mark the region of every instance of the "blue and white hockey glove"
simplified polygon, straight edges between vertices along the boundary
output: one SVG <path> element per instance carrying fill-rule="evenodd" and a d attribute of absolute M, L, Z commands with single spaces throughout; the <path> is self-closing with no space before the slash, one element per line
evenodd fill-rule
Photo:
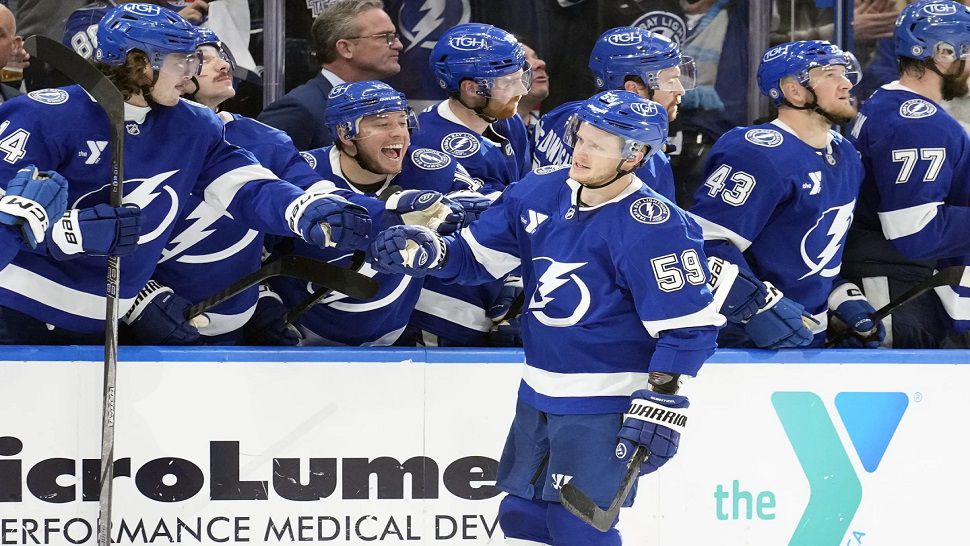
<path fill-rule="evenodd" d="M 521 316 L 516 316 L 497 323 L 493 325 L 489 333 L 489 346 L 494 347 L 523 347 L 523 340 L 521 334 Z"/>
<path fill-rule="evenodd" d="M 509 312 L 513 304 L 523 291 L 523 283 L 521 277 L 515 276 L 508 276 L 505 280 L 503 286 L 495 300 L 487 310 L 486 315 L 494 322 L 499 322 L 503 320 Z"/>
<path fill-rule="evenodd" d="M 477 192 L 466 190 L 461 190 L 448 193 L 446 197 L 460 204 L 464 210 L 464 218 L 461 227 L 466 227 L 479 218 L 484 211 L 494 202 L 488 197 Z"/>
<path fill-rule="evenodd" d="M 287 207 L 286 216 L 290 229 L 309 243 L 322 248 L 335 247 L 339 250 L 354 250 L 366 248 L 371 228 L 371 219 L 365 207 L 354 204 L 337 195 L 313 192 L 307 192 Z"/>
<path fill-rule="evenodd" d="M 46 232 L 49 227 L 51 218 L 60 218 L 67 208 L 68 196 L 68 181 L 55 171 L 39 172 L 32 164 L 19 170 L 7 186 L 5 195 L 0 189 L 0 224 L 19 227 L 24 242 L 33 248 L 44 241 Z"/>
<path fill-rule="evenodd" d="M 53 226 L 48 250 L 53 257 L 59 260 L 66 260 L 81 254 L 96 256 L 123 256 L 133 253 L 137 248 L 143 220 L 140 208 L 134 205 L 126 205 L 116 208 L 106 204 L 98 204 L 91 208 L 79 209 L 69 209 Z"/>
<path fill-rule="evenodd" d="M 876 311 L 868 301 L 859 287 L 852 283 L 846 282 L 837 286 L 830 294 L 828 298 L 828 304 L 834 315 L 852 331 L 852 335 L 845 338 L 836 346 L 846 348 L 878 348 L 886 336 L 886 330 L 881 321 L 872 321 L 872 314 Z"/>
<path fill-rule="evenodd" d="M 284 319 L 288 310 L 282 302 L 281 298 L 265 285 L 260 285 L 259 290 L 259 295 L 256 308 L 253 315 L 244 327 L 244 333 L 248 344 L 262 346 L 295 346 L 303 339 L 297 328 L 289 324 L 285 324 Z"/>
<path fill-rule="evenodd" d="M 186 321 L 185 314 L 192 302 L 175 294 L 173 290 L 152 280 L 138 294 L 132 307 L 122 320 L 131 326 L 132 333 L 139 343 L 147 345 L 185 345 L 197 343 L 201 337 L 198 328 L 209 325 L 209 318 L 204 314 Z"/>
<path fill-rule="evenodd" d="M 743 327 L 758 348 L 775 349 L 799 347 L 808 345 L 813 341 L 814 336 L 808 327 L 809 321 L 815 322 L 813 318 L 807 313 L 802 305 L 786 297 L 770 283 L 765 283 L 769 292 L 768 301 Z"/>
<path fill-rule="evenodd" d="M 439 269 L 445 263 L 446 247 L 441 236 L 431 229 L 421 226 L 400 225 L 391 227 L 380 233 L 370 247 L 369 258 L 373 268 L 380 272 L 396 274 L 405 274 L 417 277 L 423 277 L 433 270 Z"/>
<path fill-rule="evenodd" d="M 708 257 L 708 265 L 711 275 L 708 285 L 712 293 L 719 312 L 729 321 L 733 323 L 741 323 L 749 319 L 761 308 L 766 304 L 768 290 L 764 283 L 736 265 L 716 257 Z"/>
<path fill-rule="evenodd" d="M 430 190 L 404 190 L 392 194 L 386 201 L 386 209 L 400 215 L 403 224 L 427 227 L 443 235 L 451 234 L 462 226 L 465 213 L 461 205 L 436 191 Z"/>
<path fill-rule="evenodd" d="M 690 404 L 687 397 L 673 394 L 662 394 L 646 389 L 634 391 L 631 397 L 631 404 L 624 416 L 623 423 L 617 435 L 618 439 L 615 454 L 618 459 L 625 461 L 629 459 L 638 445 L 644 445 L 650 453 L 639 470 L 641 475 L 655 471 L 672 458 L 677 452 L 680 438 L 687 425 L 687 409 Z"/>

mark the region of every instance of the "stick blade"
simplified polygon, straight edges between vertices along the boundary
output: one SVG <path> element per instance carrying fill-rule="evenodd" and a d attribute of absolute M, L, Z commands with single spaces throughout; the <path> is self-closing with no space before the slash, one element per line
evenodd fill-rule
<path fill-rule="evenodd" d="M 328 263 L 301 256 L 290 255 L 284 258 L 285 262 L 283 268 L 282 275 L 306 279 L 314 283 L 356 299 L 369 299 L 377 293 L 379 286 L 373 279 L 351 269 L 339 267 Z"/>
<path fill-rule="evenodd" d="M 566 510 L 573 514 L 586 523 L 602 532 L 608 531 L 612 526 L 615 519 L 615 515 L 611 516 L 607 512 L 603 510 L 580 490 L 579 488 L 567 483 L 560 489 L 560 502 Z"/>

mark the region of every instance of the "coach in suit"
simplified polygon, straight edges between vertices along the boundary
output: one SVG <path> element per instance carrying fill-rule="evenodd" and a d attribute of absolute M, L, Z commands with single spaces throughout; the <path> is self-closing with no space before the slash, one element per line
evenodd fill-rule
<path fill-rule="evenodd" d="M 382 0 L 344 0 L 330 6 L 317 16 L 311 30 L 317 49 L 317 57 L 322 63 L 321 73 L 304 84 L 297 87 L 267 107 L 258 118 L 262 122 L 286 132 L 300 151 L 331 145 L 332 141 L 324 124 L 324 114 L 328 94 L 334 86 L 343 83 L 387 78 L 401 71 L 398 59 L 402 46 L 390 17 L 384 12 Z"/>

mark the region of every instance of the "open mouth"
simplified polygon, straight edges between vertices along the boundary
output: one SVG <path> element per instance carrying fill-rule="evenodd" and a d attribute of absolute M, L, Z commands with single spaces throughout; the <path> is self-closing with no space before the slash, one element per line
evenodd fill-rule
<path fill-rule="evenodd" d="M 404 144 L 393 144 L 381 148 L 381 153 L 386 157 L 393 160 L 401 160 L 403 153 Z"/>

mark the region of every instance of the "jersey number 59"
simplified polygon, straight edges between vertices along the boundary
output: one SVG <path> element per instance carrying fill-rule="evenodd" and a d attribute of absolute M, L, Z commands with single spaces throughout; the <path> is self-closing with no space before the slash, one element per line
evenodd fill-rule
<path fill-rule="evenodd" d="M 666 292 L 671 292 L 681 289 L 685 284 L 685 280 L 693 285 L 700 285 L 706 283 L 706 275 L 696 250 L 690 249 L 681 253 L 679 257 L 674 253 L 657 257 L 651 259 L 651 265 L 660 289 Z"/>

